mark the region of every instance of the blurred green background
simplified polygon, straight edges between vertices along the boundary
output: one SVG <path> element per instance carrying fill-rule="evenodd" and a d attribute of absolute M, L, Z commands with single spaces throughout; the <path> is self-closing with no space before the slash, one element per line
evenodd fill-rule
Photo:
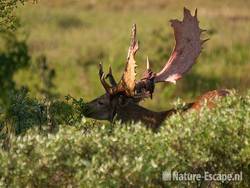
<path fill-rule="evenodd" d="M 171 105 L 171 101 L 179 97 L 189 101 L 205 91 L 220 88 L 234 88 L 243 93 L 250 85 L 250 0 L 212 0 L 208 1 L 198 0 L 187 1 L 165 0 L 146 0 L 142 1 L 126 0 L 84 0 L 80 1 L 74 0 L 41 0 L 37 4 L 29 3 L 18 7 L 17 14 L 21 21 L 21 29 L 18 29 L 27 40 L 29 52 L 32 59 L 32 65 L 17 72 L 14 77 L 18 86 L 25 85 L 29 88 L 32 96 L 38 97 L 37 86 L 41 82 L 38 74 L 34 69 L 35 59 L 42 54 L 47 55 L 48 66 L 55 70 L 55 93 L 62 97 L 69 94 L 77 98 L 82 97 L 87 101 L 104 93 L 98 77 L 98 62 L 103 62 L 106 69 L 111 65 L 116 79 L 119 80 L 123 70 L 130 38 L 130 30 L 133 23 L 137 23 L 138 33 L 138 38 L 140 42 L 140 50 L 137 55 L 138 71 L 138 80 L 145 67 L 146 58 L 148 55 L 154 71 L 159 71 L 168 58 L 174 46 L 173 32 L 169 22 L 170 19 L 182 19 L 184 6 L 188 8 L 193 12 L 198 7 L 198 18 L 200 22 L 200 27 L 209 31 L 202 37 L 211 39 L 204 46 L 204 50 L 198 59 L 197 63 L 187 75 L 175 85 L 159 84 L 156 89 L 153 100 L 146 101 L 143 105 L 155 110 L 165 109 Z"/>

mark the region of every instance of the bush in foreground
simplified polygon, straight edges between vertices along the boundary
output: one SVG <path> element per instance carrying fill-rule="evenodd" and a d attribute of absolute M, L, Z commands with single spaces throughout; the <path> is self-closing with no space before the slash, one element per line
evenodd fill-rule
<path fill-rule="evenodd" d="M 199 113 L 190 113 L 183 115 L 178 114 L 167 120 L 159 132 L 155 133 L 138 124 L 130 125 L 117 124 L 113 125 L 96 125 L 92 122 L 86 122 L 82 125 L 74 127 L 68 126 L 61 126 L 58 134 L 42 135 L 35 129 L 29 130 L 25 135 L 11 138 L 9 151 L 0 150 L 0 187 L 60 187 L 64 186 L 81 187 L 171 187 L 175 185 L 186 185 L 194 187 L 200 184 L 206 185 L 208 182 L 162 182 L 162 172 L 168 170 L 191 173 L 202 173 L 206 171 L 213 173 L 243 173 L 243 182 L 210 182 L 212 185 L 222 187 L 232 185 L 236 187 L 248 187 L 250 183 L 250 93 L 243 97 L 233 95 L 222 100 L 216 109 L 212 110 L 204 109 Z"/>

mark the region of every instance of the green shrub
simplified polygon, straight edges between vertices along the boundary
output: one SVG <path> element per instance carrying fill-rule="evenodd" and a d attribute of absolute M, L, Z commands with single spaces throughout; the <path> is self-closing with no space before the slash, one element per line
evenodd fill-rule
<path fill-rule="evenodd" d="M 44 100 L 40 100 L 30 97 L 27 88 L 22 88 L 14 92 L 10 96 L 10 103 L 8 107 L 1 109 L 0 114 L 0 140 L 8 138 L 11 134 L 18 135 L 23 133 L 29 129 L 34 127 L 38 127 L 40 131 L 51 132 L 56 132 L 61 124 L 74 125 L 74 126 L 82 120 L 83 114 L 87 113 L 87 107 L 82 98 L 78 100 L 70 96 L 65 97 L 65 100 L 60 100 L 56 99 L 49 102 L 46 97 Z"/>
<path fill-rule="evenodd" d="M 166 170 L 175 170 L 179 172 L 201 173 L 206 170 L 212 173 L 236 173 L 243 172 L 243 181 L 234 183 L 226 182 L 212 182 L 212 186 L 225 187 L 232 185 L 236 187 L 248 187 L 250 182 L 250 91 L 244 98 L 234 95 L 223 99 L 214 110 L 203 109 L 200 113 L 191 112 L 183 115 L 179 114 L 173 116 L 165 122 L 160 131 L 155 133 L 138 124 L 125 125 L 117 123 L 113 125 L 97 125 L 90 121 L 74 127 L 62 126 L 57 134 L 41 135 L 37 129 L 30 129 L 25 135 L 10 138 L 10 151 L 0 150 L 0 185 L 4 187 L 63 187 L 67 186 L 78 187 L 147 187 L 198 186 L 197 182 L 162 182 L 162 173 Z"/>
<path fill-rule="evenodd" d="M 19 70 L 23 69 L 28 67 L 30 63 L 30 57 L 28 51 L 28 47 L 25 40 L 19 40 L 15 34 L 6 33 L 1 35 L 1 32 L 0 35 L 0 41 L 4 43 L 4 50 L 0 50 L 0 60 L 1 64 L 0 71 L 0 82 L 1 80 L 0 89 L 1 93 L 0 94 L 0 105 L 6 106 L 9 105 L 10 100 L 10 96 L 9 98 L 11 92 L 16 90 L 16 84 L 13 78 L 15 73 Z"/>
<path fill-rule="evenodd" d="M 27 0 L 1 0 L 0 3 L 0 24 L 1 22 L 0 32 L 5 32 L 9 30 L 15 30 L 18 25 L 18 20 L 14 13 L 13 13 L 15 9 L 16 8 L 18 3 L 23 3 Z"/>

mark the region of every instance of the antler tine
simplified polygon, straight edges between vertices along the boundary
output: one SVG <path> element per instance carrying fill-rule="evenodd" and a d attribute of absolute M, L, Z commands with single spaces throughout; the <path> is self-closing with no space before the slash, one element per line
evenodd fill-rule
<path fill-rule="evenodd" d="M 103 70 L 103 66 L 101 62 L 99 64 L 99 77 L 101 78 L 104 73 Z"/>
<path fill-rule="evenodd" d="M 147 57 L 147 70 L 150 70 L 150 64 L 148 56 Z"/>
<path fill-rule="evenodd" d="M 198 11 L 196 7 L 194 16 L 197 20 L 197 13 Z"/>
<path fill-rule="evenodd" d="M 117 84 L 114 78 L 112 73 L 112 69 L 110 65 L 109 66 L 109 72 L 106 76 L 106 78 L 108 78 L 110 83 L 113 87 L 117 86 Z"/>
<path fill-rule="evenodd" d="M 136 42 L 136 24 L 133 24 L 132 28 L 131 37 L 131 42 L 130 47 L 134 47 Z"/>
<path fill-rule="evenodd" d="M 207 32 L 207 30 L 205 29 L 200 29 L 200 33 Z"/>
<path fill-rule="evenodd" d="M 129 47 L 127 59 L 129 59 L 131 52 L 134 56 L 137 51 L 138 51 L 139 47 L 139 43 L 137 39 L 136 38 L 136 34 L 137 30 L 136 28 L 136 24 L 133 24 L 131 34 L 131 38 L 130 47 Z"/>
<path fill-rule="evenodd" d="M 112 89 L 108 84 L 105 79 L 105 75 L 103 71 L 103 67 L 101 62 L 99 65 L 99 74 L 100 80 L 104 88 L 108 94 L 112 94 Z"/>
<path fill-rule="evenodd" d="M 201 40 L 202 45 L 203 44 L 209 40 L 210 40 L 208 37 L 207 39 Z"/>

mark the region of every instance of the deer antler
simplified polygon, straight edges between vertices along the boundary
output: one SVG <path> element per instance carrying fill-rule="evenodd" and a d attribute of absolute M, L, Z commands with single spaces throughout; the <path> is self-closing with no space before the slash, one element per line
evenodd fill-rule
<path fill-rule="evenodd" d="M 188 9 L 184 8 L 184 17 L 182 21 L 176 20 L 171 20 L 171 25 L 174 30 L 174 34 L 176 43 L 173 51 L 169 59 L 161 71 L 157 73 L 153 72 L 150 67 L 148 57 L 147 60 L 147 69 L 142 79 L 138 82 L 136 82 L 136 72 L 135 70 L 136 66 L 135 55 L 139 48 L 138 40 L 137 42 L 136 37 L 136 25 L 134 24 L 132 28 L 131 41 L 130 46 L 128 52 L 127 60 L 125 70 L 119 83 L 117 85 L 114 78 L 110 67 L 109 74 L 105 77 L 101 64 L 99 73 L 101 82 L 107 92 L 112 95 L 119 93 L 123 93 L 129 96 L 137 98 L 144 98 L 152 95 L 154 91 L 155 83 L 161 82 L 165 82 L 176 83 L 177 80 L 183 77 L 183 76 L 192 66 L 195 62 L 201 51 L 202 45 L 206 40 L 200 40 L 201 33 L 205 30 L 199 29 L 199 23 L 197 19 L 197 8 L 193 17 Z M 109 78 L 109 80 L 112 85 L 112 87 L 106 83 L 105 78 Z"/>
<path fill-rule="evenodd" d="M 120 93 L 124 92 L 127 96 L 133 96 L 134 94 L 136 74 L 135 70 L 136 66 L 135 55 L 139 48 L 139 45 L 137 40 L 136 39 L 136 25 L 134 24 L 132 28 L 131 37 L 131 41 L 130 46 L 128 50 L 127 62 L 126 63 L 125 70 L 119 83 L 117 85 L 112 73 L 111 67 L 109 68 L 109 72 L 107 76 L 103 73 L 103 69 L 101 64 L 100 63 L 99 73 L 100 79 L 103 86 L 107 92 L 108 93 L 112 95 L 117 94 L 115 93 Z M 109 78 L 109 80 L 112 85 L 112 87 L 107 84 L 105 80 L 107 78 Z"/>
<path fill-rule="evenodd" d="M 106 77 L 103 71 L 103 67 L 101 62 L 99 65 L 99 77 L 102 84 L 107 93 L 112 94 L 112 87 L 110 87 L 108 83 L 107 83 L 105 79 Z"/>
<path fill-rule="evenodd" d="M 173 27 L 176 44 L 174 49 L 168 61 L 165 66 L 160 72 L 156 74 L 155 78 L 155 82 L 168 82 L 175 83 L 178 79 L 182 78 L 183 74 L 187 72 L 192 66 L 199 55 L 201 51 L 201 47 L 203 42 L 200 38 L 201 32 L 204 31 L 199 28 L 199 24 L 197 18 L 197 9 L 195 10 L 195 14 L 196 15 L 192 16 L 189 10 L 184 7 L 184 16 L 183 21 L 175 20 L 171 20 L 171 26 Z"/>
<path fill-rule="evenodd" d="M 171 20 L 171 25 L 174 30 L 174 34 L 176 43 L 173 51 L 169 59 L 164 67 L 161 71 L 156 74 L 151 71 L 148 60 L 147 61 L 147 69 L 145 74 L 144 72 L 144 76 L 136 85 L 136 89 L 137 93 L 150 93 L 151 97 L 154 90 L 154 84 L 160 82 L 165 82 L 176 83 L 177 80 L 183 77 L 183 76 L 192 66 L 195 62 L 201 51 L 202 45 L 206 40 L 201 40 L 200 37 L 201 33 L 206 30 L 199 29 L 199 23 L 197 19 L 197 8 L 193 17 L 188 9 L 184 8 L 184 16 L 183 21 L 175 20 Z"/>
<path fill-rule="evenodd" d="M 126 93 L 126 95 L 131 96 L 135 95 L 134 94 L 134 90 L 136 82 L 136 72 L 135 70 L 136 66 L 135 55 L 139 48 L 139 44 L 137 40 L 136 39 L 136 25 L 134 24 L 132 28 L 131 37 L 131 41 L 130 46 L 128 50 L 128 54 L 127 59 L 125 70 L 123 74 L 122 78 L 119 84 L 123 87 Z"/>
<path fill-rule="evenodd" d="M 117 84 L 114 78 L 112 73 L 112 69 L 110 65 L 109 67 L 109 72 L 106 76 L 105 78 L 107 79 L 108 78 L 110 83 L 113 87 L 117 86 Z"/>

